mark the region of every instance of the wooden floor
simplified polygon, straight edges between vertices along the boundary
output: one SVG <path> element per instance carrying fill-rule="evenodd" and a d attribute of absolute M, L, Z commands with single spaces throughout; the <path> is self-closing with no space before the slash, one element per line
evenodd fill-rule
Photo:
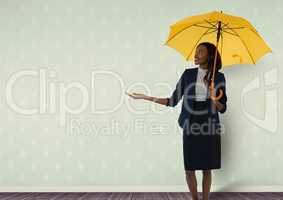
<path fill-rule="evenodd" d="M 119 192 L 87 192 L 81 193 L 75 192 L 71 193 L 69 192 L 63 193 L 65 192 L 50 193 L 46 192 L 20 193 L 14 193 L 8 192 L 10 193 L 0 193 L 0 200 L 125 200 L 172 200 L 187 200 L 191 199 L 190 193 L 170 192 L 171 193 L 157 192 L 144 193 L 140 192 L 133 193 Z M 283 200 L 283 192 L 277 193 L 272 192 L 264 193 L 256 192 L 258 193 L 250 192 L 229 192 L 213 193 L 213 191 L 210 195 L 210 200 L 256 200 Z M 201 199 L 201 193 L 199 193 L 199 199 Z"/>

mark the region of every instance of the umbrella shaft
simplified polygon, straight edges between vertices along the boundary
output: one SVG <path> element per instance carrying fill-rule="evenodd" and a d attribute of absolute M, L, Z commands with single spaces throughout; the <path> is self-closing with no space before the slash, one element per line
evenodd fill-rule
<path fill-rule="evenodd" d="M 215 97 L 216 93 L 214 95 L 214 82 L 215 76 L 216 64 L 218 52 L 218 45 L 221 32 L 221 21 L 219 21 L 218 24 L 217 34 L 216 47 L 215 51 L 214 62 L 213 69 L 212 78 L 210 82 L 210 94 L 212 99 L 215 100 L 219 100 L 217 99 L 221 98 L 222 94 L 220 92 L 220 94 L 217 98 L 216 95 Z"/>
<path fill-rule="evenodd" d="M 221 21 L 218 22 L 217 35 L 217 42 L 219 42 L 220 35 L 221 29 Z"/>
<path fill-rule="evenodd" d="M 212 83 L 214 82 L 215 76 L 215 72 L 216 66 L 217 56 L 218 46 L 221 30 L 221 21 L 218 22 L 217 34 L 216 47 L 214 59 L 214 63 L 213 67 L 212 71 L 213 69 L 212 76 Z M 214 85 L 211 84 L 211 85 L 214 90 Z"/>

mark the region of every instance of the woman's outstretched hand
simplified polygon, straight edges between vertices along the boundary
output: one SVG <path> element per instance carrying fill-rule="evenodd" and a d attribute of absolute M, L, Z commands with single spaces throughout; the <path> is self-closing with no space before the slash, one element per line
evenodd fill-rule
<path fill-rule="evenodd" d="M 148 96 L 144 94 L 140 93 L 130 93 L 126 92 L 127 95 L 135 99 L 148 99 Z"/>
<path fill-rule="evenodd" d="M 141 93 L 131 93 L 125 92 L 126 94 L 135 99 L 142 99 L 146 100 L 160 104 L 165 105 L 167 105 L 168 101 L 168 98 L 161 98 L 149 96 L 146 95 Z"/>

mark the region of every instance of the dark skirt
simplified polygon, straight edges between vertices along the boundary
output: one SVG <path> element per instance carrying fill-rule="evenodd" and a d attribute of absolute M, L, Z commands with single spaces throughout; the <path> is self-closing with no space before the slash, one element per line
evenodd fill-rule
<path fill-rule="evenodd" d="M 183 129 L 183 152 L 184 166 L 185 170 L 194 170 L 217 169 L 221 169 L 221 132 L 219 124 L 214 121 L 209 115 L 207 111 L 209 104 L 209 100 L 205 101 L 193 101 L 193 110 L 189 120 L 190 120 L 189 126 Z M 204 113 L 197 113 L 197 111 L 201 111 Z"/>

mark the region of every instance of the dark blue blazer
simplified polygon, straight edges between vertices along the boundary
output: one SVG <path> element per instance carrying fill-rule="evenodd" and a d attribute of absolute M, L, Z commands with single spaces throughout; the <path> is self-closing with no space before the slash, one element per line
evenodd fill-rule
<path fill-rule="evenodd" d="M 166 106 L 175 107 L 183 96 L 181 112 L 178 119 L 178 123 L 181 128 L 185 126 L 189 125 L 190 114 L 192 113 L 193 100 L 195 99 L 195 88 L 197 77 L 198 67 L 190 68 L 185 70 L 178 81 L 175 89 L 171 95 L 168 99 Z M 209 107 L 207 112 L 214 122 L 219 123 L 219 117 L 218 112 L 223 113 L 226 111 L 226 104 L 227 100 L 226 89 L 226 82 L 224 74 L 222 72 L 218 71 L 215 75 L 214 85 L 215 83 L 216 96 L 220 95 L 219 94 L 219 90 L 222 89 L 223 95 L 218 101 L 222 103 L 224 106 L 223 110 L 216 110 L 212 105 L 212 101 L 209 97 Z"/>

